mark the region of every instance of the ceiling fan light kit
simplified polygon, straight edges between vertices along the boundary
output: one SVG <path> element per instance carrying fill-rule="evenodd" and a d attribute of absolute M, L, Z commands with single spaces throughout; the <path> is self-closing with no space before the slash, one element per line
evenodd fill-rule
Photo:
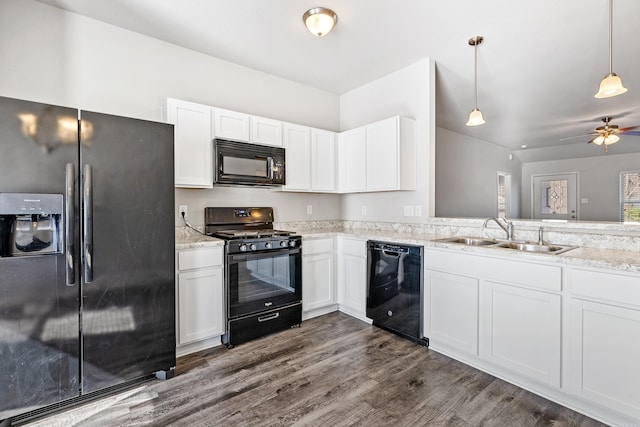
<path fill-rule="evenodd" d="M 612 68 L 612 39 L 613 25 L 612 21 L 613 9 L 613 0 L 609 0 L 609 72 L 600 83 L 599 91 L 593 96 L 596 98 L 607 98 L 623 94 L 628 91 L 623 85 L 620 77 L 613 73 Z"/>
<path fill-rule="evenodd" d="M 474 108 L 469 115 L 468 122 L 467 120 L 466 126 L 476 126 L 481 125 L 485 123 L 482 113 L 477 106 L 477 46 L 483 42 L 483 36 L 476 36 L 468 40 L 468 44 L 474 47 Z"/>
<path fill-rule="evenodd" d="M 330 32 L 336 24 L 338 18 L 336 13 L 330 9 L 322 7 L 317 7 L 309 9 L 305 12 L 302 19 L 309 32 L 315 36 L 322 37 Z"/>

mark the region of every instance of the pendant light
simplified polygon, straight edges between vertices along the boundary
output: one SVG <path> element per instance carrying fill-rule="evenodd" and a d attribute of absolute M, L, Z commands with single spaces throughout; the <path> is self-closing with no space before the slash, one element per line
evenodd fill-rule
<path fill-rule="evenodd" d="M 322 7 L 315 7 L 306 11 L 303 16 L 303 21 L 308 30 L 314 35 L 318 37 L 322 37 L 330 32 L 337 22 L 337 14 L 330 9 Z"/>
<path fill-rule="evenodd" d="M 483 36 L 477 36 L 472 38 L 468 40 L 469 45 L 474 46 L 475 51 L 474 72 L 474 108 L 469 115 L 468 122 L 465 124 L 468 126 L 476 126 L 481 125 L 485 123 L 481 112 L 477 106 L 477 46 L 483 42 Z"/>
<path fill-rule="evenodd" d="M 607 98 L 623 94 L 623 93 L 627 92 L 627 88 L 623 87 L 621 78 L 612 72 L 612 32 L 613 22 L 612 24 L 613 16 L 613 0 L 609 0 L 609 72 L 601 82 L 598 93 L 593 96 L 596 98 Z"/>

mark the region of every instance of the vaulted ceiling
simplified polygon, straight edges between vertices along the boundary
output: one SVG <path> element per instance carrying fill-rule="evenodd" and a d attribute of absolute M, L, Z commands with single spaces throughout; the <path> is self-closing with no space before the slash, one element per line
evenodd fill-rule
<path fill-rule="evenodd" d="M 437 126 L 495 143 L 513 150 L 519 157 L 533 159 L 537 147 L 546 147 L 544 151 L 580 155 L 600 155 L 603 148 L 585 144 L 590 138 L 561 139 L 585 134 L 601 124 L 601 117 L 612 116 L 620 128 L 640 124 L 640 46 L 639 42 L 640 0 L 615 0 L 613 19 L 613 71 L 619 75 L 628 89 L 627 94 L 607 99 L 594 99 L 599 83 L 609 69 L 609 0 L 454 0 L 324 0 L 320 2 L 305 0 L 38 0 L 45 3 L 216 57 L 298 82 L 340 94 L 427 57 L 436 60 Z M 301 21 L 306 9 L 317 6 L 329 7 L 339 15 L 338 24 L 328 36 L 317 38 L 309 34 Z M 473 107 L 474 52 L 467 39 L 480 34 L 485 39 L 478 49 L 478 103 L 487 123 L 478 127 L 465 127 L 468 114 Z M 610 147 L 612 153 L 640 149 L 640 136 L 623 136 L 621 142 Z"/>

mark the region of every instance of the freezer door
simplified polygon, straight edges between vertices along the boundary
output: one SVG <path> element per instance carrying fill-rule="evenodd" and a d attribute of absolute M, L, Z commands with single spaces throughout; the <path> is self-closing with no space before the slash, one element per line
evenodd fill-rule
<path fill-rule="evenodd" d="M 0 193 L 20 193 L 20 199 L 4 194 L 2 200 L 17 200 L 17 210 L 8 208 L 5 202 L 0 214 L 0 317 L 0 420 L 79 396 L 79 287 L 76 283 L 77 247 L 74 243 L 77 237 L 75 177 L 78 155 L 77 110 L 0 97 L 0 168 L 3 177 L 0 181 Z M 62 207 L 54 212 L 40 212 L 36 206 L 47 197 L 57 200 Z M 42 193 L 46 193 L 46 197 L 38 197 Z"/>
<path fill-rule="evenodd" d="M 174 206 L 173 155 L 173 126 L 165 124 L 82 111 L 81 115 L 82 203 L 83 242 L 82 307 L 83 352 L 82 385 L 85 394 L 175 366 Z"/>

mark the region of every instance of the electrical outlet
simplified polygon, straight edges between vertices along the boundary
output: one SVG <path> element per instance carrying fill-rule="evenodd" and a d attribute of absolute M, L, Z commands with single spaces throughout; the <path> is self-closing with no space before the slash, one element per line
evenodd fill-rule
<path fill-rule="evenodd" d="M 404 216 L 407 217 L 413 217 L 414 215 L 414 207 L 411 205 L 405 205 L 404 208 Z"/>
<path fill-rule="evenodd" d="M 589 203 L 589 199 L 587 198 L 581 198 L 581 204 L 587 204 Z"/>
<path fill-rule="evenodd" d="M 184 212 L 184 217 L 186 217 L 188 212 L 188 208 L 187 205 L 180 205 L 179 208 L 179 217 L 183 218 L 183 214 Z"/>
<path fill-rule="evenodd" d="M 307 205 L 306 210 L 307 210 L 307 214 L 310 215 L 314 212 L 313 211 L 312 205 Z"/>
<path fill-rule="evenodd" d="M 366 216 L 367 214 L 367 206 L 361 206 L 361 214 L 362 216 Z"/>

